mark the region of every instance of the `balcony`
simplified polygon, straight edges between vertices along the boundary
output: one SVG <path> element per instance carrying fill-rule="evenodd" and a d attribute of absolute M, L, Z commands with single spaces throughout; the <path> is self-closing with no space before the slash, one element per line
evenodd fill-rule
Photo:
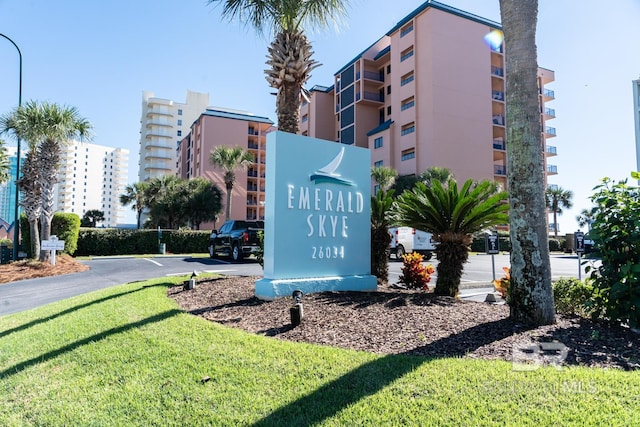
<path fill-rule="evenodd" d="M 362 94 L 358 93 L 356 95 L 356 101 L 360 101 L 364 103 L 368 103 L 372 104 L 379 105 L 384 103 L 384 94 L 378 92 L 374 92 L 364 91 L 361 97 L 359 96 Z"/>
<path fill-rule="evenodd" d="M 494 175 L 505 176 L 506 176 L 507 172 L 506 171 L 506 166 L 502 165 L 494 165 Z"/>
<path fill-rule="evenodd" d="M 146 138 L 156 137 L 167 138 L 173 138 L 173 136 L 166 132 L 152 129 L 146 132 L 145 135 Z"/>
<path fill-rule="evenodd" d="M 493 142 L 493 148 L 497 150 L 506 150 L 506 145 L 505 141 L 494 139 Z"/>
<path fill-rule="evenodd" d="M 556 165 L 547 165 L 546 172 L 547 170 L 547 174 L 551 175 L 555 175 L 558 173 Z"/>
<path fill-rule="evenodd" d="M 154 158 L 161 159 L 165 159 L 169 160 L 173 159 L 172 153 L 170 149 L 168 148 L 165 150 L 153 149 L 149 149 L 145 150 L 144 154 L 144 158 L 147 159 Z"/>
<path fill-rule="evenodd" d="M 546 107 L 544 110 L 544 112 L 545 118 L 550 119 L 554 118 L 556 117 L 555 113 L 555 109 Z"/>
<path fill-rule="evenodd" d="M 492 118 L 492 122 L 495 126 L 496 125 L 504 126 L 505 122 L 505 117 L 501 115 L 493 115 Z"/>
<path fill-rule="evenodd" d="M 545 133 L 547 137 L 555 137 L 556 135 L 556 130 L 554 127 L 546 126 L 544 130 Z"/>
<path fill-rule="evenodd" d="M 154 115 L 160 115 L 164 116 L 173 117 L 174 115 L 172 112 L 167 109 L 163 109 L 156 107 L 152 107 L 148 109 L 147 113 L 147 117 L 150 117 Z"/>
<path fill-rule="evenodd" d="M 250 177 L 256 177 L 258 176 L 258 172 L 254 170 L 250 170 L 247 172 L 247 176 Z"/>
<path fill-rule="evenodd" d="M 379 72 L 369 71 L 365 70 L 363 74 L 364 75 L 364 79 L 368 80 L 372 80 L 378 82 L 384 82 L 384 76 L 383 72 Z"/>
<path fill-rule="evenodd" d="M 556 156 L 557 154 L 557 150 L 556 146 L 553 146 L 547 145 L 545 151 L 548 156 Z"/>
<path fill-rule="evenodd" d="M 259 149 L 259 145 L 256 143 L 252 142 L 248 142 L 248 148 L 251 149 Z"/>
<path fill-rule="evenodd" d="M 259 135 L 259 131 L 253 128 L 249 128 L 248 131 L 248 135 L 252 135 L 257 136 Z"/>
<path fill-rule="evenodd" d="M 553 90 L 539 88 L 539 94 L 543 95 L 544 101 L 550 101 L 555 99 L 555 94 Z"/>
<path fill-rule="evenodd" d="M 504 102 L 505 98 L 505 93 L 501 91 L 492 91 L 492 99 Z"/>
<path fill-rule="evenodd" d="M 491 66 L 491 72 L 492 76 L 504 77 L 504 69 L 500 67 L 495 66 Z"/>

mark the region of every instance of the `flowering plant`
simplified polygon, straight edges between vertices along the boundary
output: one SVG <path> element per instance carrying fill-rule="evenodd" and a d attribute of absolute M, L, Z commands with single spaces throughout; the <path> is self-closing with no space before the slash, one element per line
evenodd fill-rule
<path fill-rule="evenodd" d="M 502 298 L 507 299 L 509 294 L 510 280 L 510 267 L 502 267 L 505 274 L 502 278 L 493 281 L 494 287 L 497 292 L 501 294 Z"/>

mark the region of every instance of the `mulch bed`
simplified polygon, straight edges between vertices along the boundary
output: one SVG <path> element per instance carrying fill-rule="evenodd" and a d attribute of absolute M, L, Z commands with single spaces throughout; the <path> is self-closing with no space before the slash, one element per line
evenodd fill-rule
<path fill-rule="evenodd" d="M 396 289 L 384 286 L 376 292 L 329 292 L 305 295 L 303 299 L 304 317 L 300 325 L 292 327 L 289 308 L 294 304 L 291 297 L 268 302 L 257 299 L 254 295 L 254 284 L 258 277 L 242 277 L 236 276 L 216 279 L 200 279 L 194 290 L 186 290 L 181 286 L 171 287 L 167 293 L 186 311 L 209 320 L 253 333 L 285 340 L 313 343 L 383 354 L 402 354 L 435 357 L 463 357 L 541 363 L 588 366 L 635 370 L 640 368 L 640 336 L 627 328 L 577 317 L 557 316 L 557 324 L 530 329 L 509 319 L 509 308 L 504 305 L 474 302 L 442 297 L 420 291 Z"/>

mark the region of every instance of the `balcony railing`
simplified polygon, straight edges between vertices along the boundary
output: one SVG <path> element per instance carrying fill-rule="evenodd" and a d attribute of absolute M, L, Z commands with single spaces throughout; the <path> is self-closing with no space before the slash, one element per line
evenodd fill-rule
<path fill-rule="evenodd" d="M 506 166 L 502 165 L 494 165 L 494 175 L 500 175 L 504 176 L 507 174 L 506 170 Z"/>
<path fill-rule="evenodd" d="M 551 135 L 556 136 L 556 129 L 554 127 L 546 126 L 545 129 L 545 133 Z"/>
<path fill-rule="evenodd" d="M 493 124 L 498 125 L 504 126 L 505 121 L 505 117 L 501 115 L 493 115 L 492 120 Z"/>
<path fill-rule="evenodd" d="M 504 69 L 500 67 L 494 66 L 492 66 L 491 69 L 491 74 L 497 76 L 504 77 Z"/>
<path fill-rule="evenodd" d="M 363 74 L 365 79 L 372 80 L 380 82 L 384 82 L 384 74 L 380 72 L 369 71 L 365 70 Z"/>
<path fill-rule="evenodd" d="M 248 148 L 253 149 L 258 149 L 259 147 L 260 146 L 256 143 L 248 142 Z"/>
<path fill-rule="evenodd" d="M 495 149 L 502 150 L 506 150 L 506 143 L 503 141 L 494 139 L 493 142 L 493 148 Z"/>
<path fill-rule="evenodd" d="M 555 117 L 555 110 L 552 108 L 548 108 L 547 106 L 544 110 L 544 114 L 551 117 Z"/>
<path fill-rule="evenodd" d="M 252 177 L 256 177 L 258 176 L 258 172 L 256 171 L 251 171 L 251 170 L 247 172 L 247 176 Z"/>
<path fill-rule="evenodd" d="M 558 173 L 556 165 L 547 165 L 547 172 L 551 174 L 556 174 Z"/>
<path fill-rule="evenodd" d="M 505 97 L 505 93 L 501 91 L 492 91 L 492 98 L 495 100 L 504 101 Z"/>
<path fill-rule="evenodd" d="M 544 97 L 552 99 L 555 99 L 555 94 L 553 90 L 547 89 L 542 90 L 542 88 L 539 88 L 539 93 L 543 95 L 544 95 Z"/>
<path fill-rule="evenodd" d="M 545 151 L 550 154 L 553 155 L 557 155 L 557 150 L 556 146 L 553 146 L 547 145 Z"/>
<path fill-rule="evenodd" d="M 384 102 L 384 95 L 379 93 L 365 91 L 363 94 L 364 99 L 374 101 L 380 102 Z"/>

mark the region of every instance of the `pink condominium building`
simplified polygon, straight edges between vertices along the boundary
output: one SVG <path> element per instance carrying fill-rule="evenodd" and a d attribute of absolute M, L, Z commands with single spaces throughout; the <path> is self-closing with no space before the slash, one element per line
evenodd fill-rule
<path fill-rule="evenodd" d="M 458 180 L 475 179 L 491 179 L 502 183 L 506 189 L 508 168 L 506 154 L 505 111 L 505 61 L 503 47 L 491 47 L 483 40 L 490 31 L 502 29 L 500 24 L 435 1 L 427 1 L 403 19 L 387 33 L 334 74 L 334 83 L 331 87 L 315 86 L 311 91 L 311 103 L 302 103 L 300 115 L 300 132 L 305 135 L 371 149 L 372 166 L 387 166 L 396 169 L 400 175 L 418 174 L 430 167 L 436 166 L 450 169 Z M 547 140 L 555 136 L 555 129 L 546 123 L 555 117 L 555 111 L 545 105 L 554 98 L 554 92 L 545 86 L 554 81 L 554 71 L 540 68 L 538 74 L 543 144 L 547 176 L 557 174 L 557 167 L 546 161 L 556 154 L 556 147 L 547 144 Z"/>
<path fill-rule="evenodd" d="M 225 194 L 224 172 L 218 168 L 214 168 L 210 162 L 210 154 L 215 147 L 220 145 L 233 146 L 240 146 L 254 155 L 254 163 L 245 170 L 239 169 L 235 171 L 236 180 L 232 192 L 230 219 L 244 219 L 251 220 L 264 219 L 266 159 L 266 134 L 274 129 L 272 121 L 265 117 L 256 116 L 247 112 L 218 108 L 208 108 L 192 123 L 190 133 L 179 142 L 177 153 L 177 176 L 186 179 L 198 177 L 204 177 L 216 183 L 223 193 L 223 204 L 226 199 Z M 213 228 L 218 228 L 226 219 L 223 210 Z"/>

